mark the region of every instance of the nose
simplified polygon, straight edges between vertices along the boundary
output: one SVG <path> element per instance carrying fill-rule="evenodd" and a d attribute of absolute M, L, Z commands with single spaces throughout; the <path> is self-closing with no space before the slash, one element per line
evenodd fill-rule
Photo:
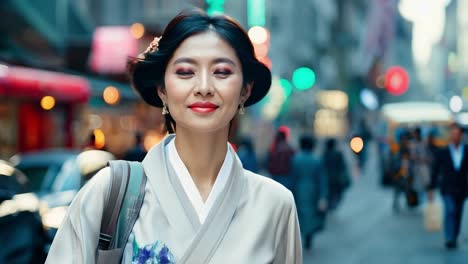
<path fill-rule="evenodd" d="M 212 80 L 212 75 L 211 77 L 208 71 L 203 71 L 199 74 L 198 78 L 197 83 L 194 90 L 196 96 L 197 95 L 206 96 L 213 95 L 214 93 L 214 88 Z"/>

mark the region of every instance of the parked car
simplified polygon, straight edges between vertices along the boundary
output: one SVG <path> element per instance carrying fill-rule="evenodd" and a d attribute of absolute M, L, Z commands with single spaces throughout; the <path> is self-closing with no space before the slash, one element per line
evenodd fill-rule
<path fill-rule="evenodd" d="M 25 264 L 44 263 L 46 254 L 45 244 L 46 237 L 39 213 L 40 205 L 40 201 L 34 193 L 28 192 L 30 191 L 27 177 L 20 171 L 14 168 L 13 165 L 4 160 L 0 160 L 0 241 L 2 241 L 0 248 L 0 263 L 10 263 Z"/>
<path fill-rule="evenodd" d="M 42 222 L 48 233 L 48 240 L 49 246 L 67 211 L 68 207 L 79 190 L 97 171 L 106 166 L 108 161 L 114 159 L 114 156 L 109 152 L 98 150 L 89 150 L 81 152 L 73 150 L 57 149 L 53 150 L 48 150 L 18 154 L 9 159 L 15 167 L 24 172 L 29 181 L 30 188 L 46 206 L 41 209 L 41 214 Z"/>

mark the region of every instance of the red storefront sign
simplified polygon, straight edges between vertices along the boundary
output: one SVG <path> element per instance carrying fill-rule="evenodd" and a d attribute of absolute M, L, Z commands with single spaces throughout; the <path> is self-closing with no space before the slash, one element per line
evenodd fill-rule
<path fill-rule="evenodd" d="M 0 65 L 0 96 L 8 96 L 25 98 L 30 99 L 39 99 L 47 95 L 52 96 L 59 102 L 65 102 L 86 103 L 91 95 L 91 88 L 87 80 L 84 78 L 67 74 L 42 70 L 23 67 Z"/>

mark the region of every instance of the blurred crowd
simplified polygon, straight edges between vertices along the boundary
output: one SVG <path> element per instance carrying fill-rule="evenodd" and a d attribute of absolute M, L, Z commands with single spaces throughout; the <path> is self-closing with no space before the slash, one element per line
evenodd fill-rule
<path fill-rule="evenodd" d="M 308 250 L 311 249 L 315 235 L 325 229 L 326 217 L 328 213 L 338 208 L 346 191 L 350 186 L 352 182 L 350 171 L 346 163 L 344 155 L 339 146 L 339 141 L 334 138 L 329 138 L 324 141 L 323 152 L 316 149 L 318 141 L 312 134 L 304 134 L 299 136 L 297 144 L 292 144 L 290 136 L 290 128 L 281 125 L 276 132 L 267 153 L 262 161 L 257 161 L 252 142 L 248 137 L 244 137 L 239 141 L 238 154 L 245 168 L 257 172 L 262 169 L 261 174 L 267 175 L 290 190 L 295 198 L 301 230 L 301 234 L 304 248 Z M 297 145 L 296 149 L 293 145 Z"/>

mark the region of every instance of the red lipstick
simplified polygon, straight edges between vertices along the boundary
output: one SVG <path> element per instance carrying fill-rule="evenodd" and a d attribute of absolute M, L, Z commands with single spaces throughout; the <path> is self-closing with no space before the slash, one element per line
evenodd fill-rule
<path fill-rule="evenodd" d="M 188 106 L 193 111 L 199 113 L 209 113 L 215 111 L 218 107 L 218 106 L 212 103 L 208 102 L 196 102 Z"/>

